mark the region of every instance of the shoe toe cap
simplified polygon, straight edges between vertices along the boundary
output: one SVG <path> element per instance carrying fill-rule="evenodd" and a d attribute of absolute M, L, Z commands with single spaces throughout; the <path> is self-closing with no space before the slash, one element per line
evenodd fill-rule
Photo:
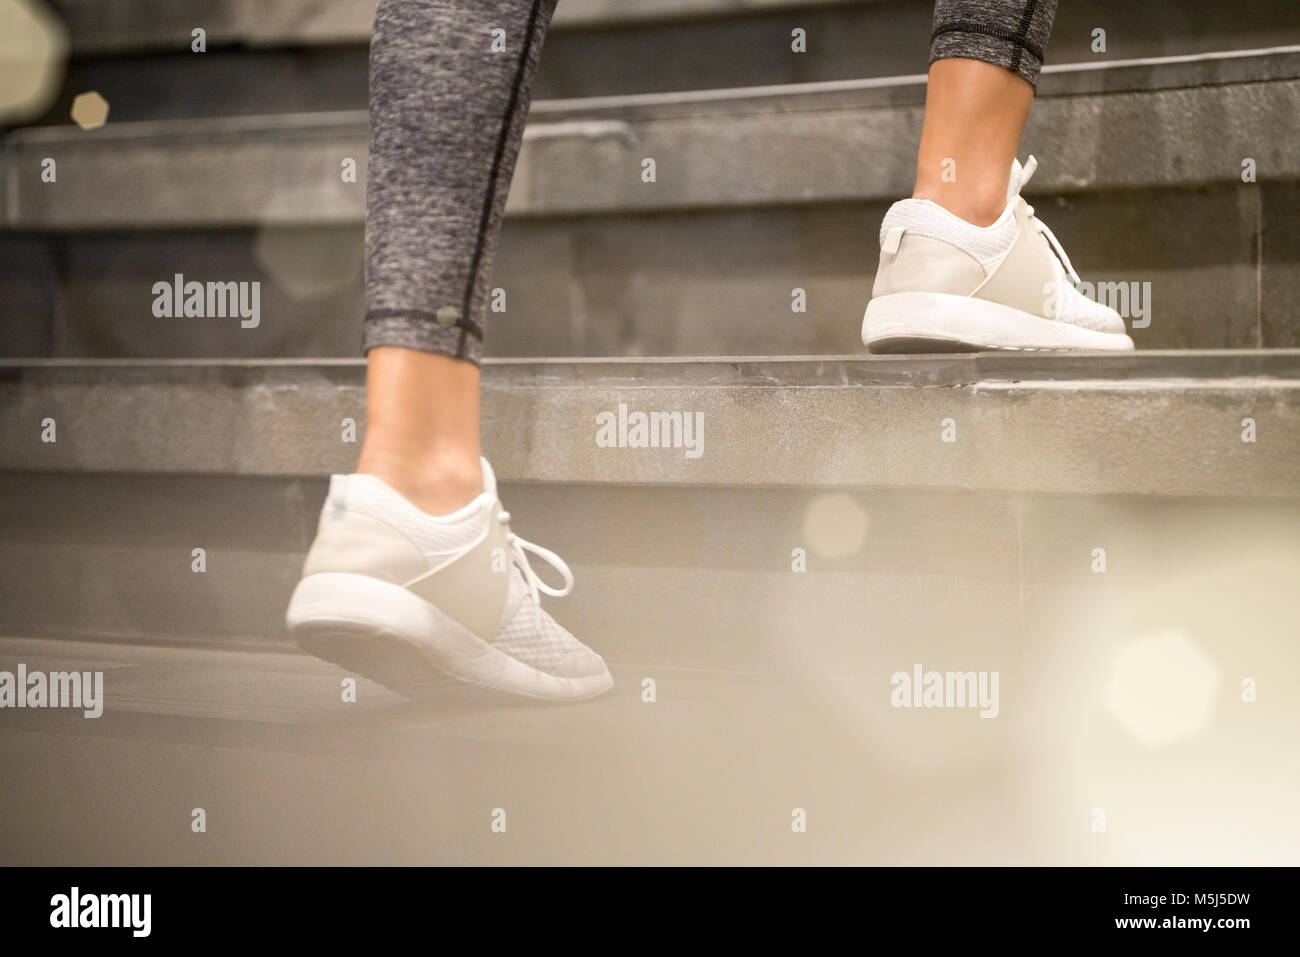
<path fill-rule="evenodd" d="M 1117 311 L 1110 307 L 1098 305 L 1095 322 L 1098 330 L 1103 332 L 1117 334 L 1126 334 L 1127 330 L 1124 319 Z"/>
<path fill-rule="evenodd" d="M 580 645 L 567 652 L 553 668 L 549 669 L 554 674 L 561 677 L 572 678 L 581 678 L 608 674 L 608 669 L 602 657 L 585 646 Z"/>

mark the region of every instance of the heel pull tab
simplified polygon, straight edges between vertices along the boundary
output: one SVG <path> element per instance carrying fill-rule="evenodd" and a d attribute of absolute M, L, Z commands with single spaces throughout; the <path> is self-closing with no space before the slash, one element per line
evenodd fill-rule
<path fill-rule="evenodd" d="M 881 245 L 882 252 L 894 255 L 898 252 L 903 236 L 906 231 L 906 227 L 894 227 L 888 230 Z"/>

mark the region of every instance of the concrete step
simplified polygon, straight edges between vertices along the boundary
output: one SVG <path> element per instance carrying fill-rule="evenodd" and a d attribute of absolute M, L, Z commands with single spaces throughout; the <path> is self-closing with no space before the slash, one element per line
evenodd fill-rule
<path fill-rule="evenodd" d="M 1294 535 L 1300 484 L 1300 352 L 1236 352 L 1171 355 L 601 362 L 489 362 L 484 387 L 484 438 L 525 536 L 556 546 L 587 575 L 594 593 L 620 596 L 583 609 L 575 622 L 640 650 L 671 650 L 682 666 L 771 667 L 780 649 L 754 647 L 748 626 L 703 647 L 693 631 L 669 638 L 671 620 L 652 616 L 635 628 L 614 625 L 629 595 L 675 594 L 713 628 L 738 599 L 759 618 L 788 601 L 827 626 L 862 600 L 862 574 L 902 628 L 912 597 L 934 576 L 960 576 L 968 589 L 1000 588 L 998 629 L 1015 616 L 1028 534 L 1042 545 L 1031 574 L 1086 582 L 1089 550 L 1112 540 L 1155 551 L 1125 567 L 1135 582 L 1171 559 L 1172 542 L 1203 556 L 1191 543 L 1239 516 L 1247 538 Z M 329 472 L 352 470 L 358 447 L 343 434 L 349 419 L 364 433 L 362 367 L 357 363 L 30 363 L 6 363 L 0 393 L 0 499 L 5 522 L 0 633 L 271 643 L 284 641 L 279 616 L 301 568 Z M 674 447 L 614 447 L 598 436 L 602 413 L 611 413 L 616 444 L 620 411 L 681 413 L 695 428 Z M 785 586 L 796 547 L 838 573 L 820 581 L 828 590 L 790 594 Z M 190 571 L 195 547 L 208 550 L 210 575 Z M 1063 522 L 1066 554 L 1052 536 Z M 762 569 L 764 574 L 738 581 L 742 569 Z M 41 442 L 52 419 L 57 441 Z M 935 615 L 965 614 L 945 605 Z"/>
<path fill-rule="evenodd" d="M 356 706 L 340 701 L 341 672 L 291 652 L 281 622 L 326 489 L 320 465 L 304 461 L 304 438 L 359 410 L 356 367 L 189 369 L 158 367 L 7 368 L 0 403 L 5 469 L 0 475 L 0 635 L 0 669 L 103 670 L 107 700 L 100 720 L 65 711 L 0 711 L 6 788 L 0 835 L 7 862 L 117 863 L 714 862 L 1184 862 L 1283 863 L 1295 822 L 1276 754 L 1297 736 L 1293 584 L 1300 573 L 1300 511 L 1296 500 L 1295 355 L 1234 353 L 1227 356 L 1131 357 L 1087 385 L 1074 381 L 1083 360 L 803 363 L 803 388 L 791 363 L 668 364 L 683 390 L 671 397 L 630 368 L 603 370 L 612 394 L 643 410 L 668 400 L 705 412 L 705 475 L 670 478 L 656 463 L 676 450 L 604 449 L 597 466 L 545 422 L 591 439 L 593 407 L 579 408 L 598 367 L 488 365 L 488 448 L 509 480 L 502 490 L 518 531 L 565 556 L 575 570 L 577 590 L 548 607 L 609 659 L 618 684 L 611 696 L 578 708 L 536 708 L 448 685 L 428 705 L 405 705 L 363 680 Z M 892 674 L 922 668 L 999 674 L 999 717 L 983 721 L 970 709 L 899 710 L 888 705 Z M 1228 807 L 1270 824 L 1267 842 L 1225 837 L 1189 849 L 1180 827 L 1211 835 Z M 1003 463 L 999 488 L 968 489 L 914 429 L 947 453 Z M 475 821 L 504 805 L 515 844 L 487 844 Z M 957 443 L 941 447 L 937 423 L 913 420 L 921 407 L 956 409 Z M 808 809 L 816 841 L 790 847 L 787 821 L 792 807 Z M 41 450 L 22 440 L 46 413 L 58 421 L 58 442 Z M 75 763 L 52 826 L 45 783 Z M 212 842 L 191 842 L 187 814 L 207 808 Z M 1186 788 L 1192 767 L 1224 769 L 1222 785 Z M 964 781 L 961 802 L 928 798 L 939 778 Z M 569 412 L 552 420 L 541 390 L 572 392 Z M 1096 841 L 1085 821 L 1096 806 L 1108 813 L 1109 840 Z M 1258 418 L 1258 443 L 1239 443 L 1241 405 Z M 304 417 L 312 392 L 352 396 Z M 852 813 L 867 796 L 889 825 Z M 1257 703 L 1240 699 L 1246 678 L 1260 685 Z M 655 680 L 656 704 L 641 702 L 645 678 Z M 194 548 L 205 549 L 205 571 L 193 572 Z M 913 487 L 884 487 L 885 471 Z M 284 798 L 249 804 L 249 792 Z"/>
<path fill-rule="evenodd" d="M 879 638 L 901 653 L 909 637 L 975 650 L 1035 644 L 1042 633 L 1065 633 L 1082 646 L 1122 628 L 1192 627 L 1212 602 L 1217 641 L 1264 631 L 1293 643 L 1294 583 L 1300 570 L 1300 512 L 1293 497 L 1048 494 L 929 488 L 710 487 L 506 482 L 501 493 L 519 534 L 557 552 L 572 566 L 578 584 L 570 597 L 546 602 L 557 620 L 616 662 L 755 672 L 833 673 Z M 312 539 L 328 483 L 321 477 L 250 477 L 192 474 L 20 473 L 0 472 L 0 626 L 6 634 L 236 648 L 287 648 L 284 613 Z M 804 654 L 798 635 L 817 636 L 822 645 Z M 1158 478 L 1166 465 L 1152 456 L 1147 467 Z M 205 571 L 195 572 L 195 549 L 203 549 Z"/>
<path fill-rule="evenodd" d="M 115 119 L 126 120 L 364 108 L 366 48 L 374 6 L 373 0 L 337 0 L 328 4 L 281 0 L 253 5 L 233 2 L 106 4 L 96 0 L 66 2 L 75 52 L 64 94 L 43 122 L 65 123 L 71 97 L 80 90 L 99 89 L 114 105 Z M 577 97 L 811 82 L 925 73 L 933 8 L 931 0 L 844 2 L 781 0 L 736 3 L 723 0 L 650 0 L 634 3 L 605 0 L 573 4 L 560 4 L 534 91 L 538 98 Z M 1062 4 L 1049 51 L 1052 64 L 1075 64 L 1258 48 L 1300 42 L 1300 12 L 1290 0 L 1254 0 L 1248 18 L 1230 5 L 1180 0 L 1150 0 L 1142 4 L 1102 0 L 1085 5 Z M 206 23 L 210 51 L 200 56 L 190 53 L 190 30 Z M 792 52 L 791 32 L 805 30 L 807 53 Z M 1106 30 L 1105 51 L 1094 50 L 1094 30 Z"/>
<path fill-rule="evenodd" d="M 965 649 L 909 628 L 896 634 L 860 621 L 859 656 L 828 675 L 834 637 L 791 626 L 784 639 L 806 659 L 777 674 L 669 667 L 657 658 L 613 662 L 616 686 L 608 696 L 574 707 L 539 707 L 454 687 L 424 705 L 404 704 L 363 680 L 355 704 L 341 702 L 339 672 L 304 655 L 0 637 L 0 670 L 103 671 L 105 706 L 97 720 L 65 710 L 0 710 L 0 747 L 6 757 L 0 843 L 8 865 L 139 865 L 722 864 L 1295 865 L 1300 826 L 1286 800 L 1293 769 L 1278 757 L 1300 733 L 1295 709 L 1267 697 L 1247 706 L 1236 699 L 1235 677 L 1269 667 L 1275 694 L 1291 692 L 1298 663 L 1294 641 L 1267 643 L 1218 617 L 1201 621 L 1182 651 L 1208 659 L 1220 684 L 1188 687 L 1147 674 L 1127 632 L 1044 633 L 1032 644 L 1004 635 L 1000 653 Z M 894 709 L 888 703 L 890 674 L 919 660 L 933 668 L 1000 669 L 998 718 L 983 721 L 968 709 Z M 1108 668 L 1133 673 L 1138 721 L 1106 699 Z M 1142 736 L 1160 708 L 1174 708 L 1180 739 L 1152 747 Z M 792 809 L 807 812 L 807 833 L 791 834 Z M 189 830 L 194 807 L 206 811 L 207 832 Z M 494 807 L 506 810 L 506 834 L 490 829 Z M 1215 821 L 1248 816 L 1250 829 L 1214 827 Z M 654 704 L 641 701 L 643 679 L 657 682 Z M 1106 812 L 1106 832 L 1089 830 L 1097 806 Z"/>
<path fill-rule="evenodd" d="M 1293 497 L 1300 493 L 1300 350 L 1242 350 L 1225 352 L 874 357 L 490 361 L 484 378 L 482 415 L 485 445 L 506 481 L 680 485 L 977 489 L 1009 492 Z M 0 422 L 7 440 L 0 450 L 0 470 L 23 472 L 234 475 L 248 477 L 320 476 L 352 468 L 364 423 L 364 364 L 360 361 L 116 361 L 6 360 L 0 367 Z M 638 411 L 676 414 L 672 429 L 661 421 L 662 446 L 639 447 L 630 416 Z M 47 441 L 46 419 L 56 422 L 56 441 Z M 1258 441 L 1242 441 L 1248 418 Z M 618 419 L 606 432 L 604 415 Z"/>
<path fill-rule="evenodd" d="M 509 215 L 546 217 L 894 199 L 910 191 L 924 100 L 924 78 L 906 77 L 834 83 L 535 103 L 510 196 Z M 70 127 L 22 129 L 5 141 L 5 227 L 28 231 L 358 223 L 363 215 L 367 119 L 364 111 L 113 124 L 90 134 Z M 1038 193 L 1072 193 L 1241 183 L 1242 158 L 1254 158 L 1260 181 L 1300 180 L 1300 153 L 1292 147 L 1300 127 L 1300 46 L 1212 58 L 1062 68 L 1044 85 L 1022 148 L 1049 158 L 1033 185 Z M 358 183 L 344 183 L 338 173 L 343 156 L 358 160 Z M 58 162 L 58 183 L 42 182 L 41 161 L 49 156 Z M 644 157 L 657 158 L 656 182 L 646 184 L 641 176 Z M 1125 143 L 1124 150 L 1100 148 L 1107 143 Z"/>
<path fill-rule="evenodd" d="M 858 349 L 857 328 L 876 262 L 875 229 L 887 204 L 910 189 L 924 85 L 902 78 L 756 90 L 538 103 L 521 156 L 493 284 L 506 291 L 507 311 L 490 316 L 489 354 L 509 356 L 780 353 L 835 354 Z M 6 145 L 7 205 L 0 289 L 11 304 L 3 349 L 9 355 L 186 356 L 347 356 L 357 350 L 364 183 L 341 183 L 338 162 L 349 155 L 364 167 L 366 133 L 363 113 L 111 125 L 93 135 L 65 129 L 30 129 L 11 134 Z M 1300 272 L 1296 268 L 1300 128 L 1300 49 L 1160 63 L 1057 70 L 1046 81 L 1025 144 L 1045 161 L 1029 192 L 1089 281 L 1135 283 L 1150 290 L 1146 314 L 1129 308 L 1140 349 L 1300 345 Z M 176 275 L 263 283 L 266 319 L 256 331 L 218 324 L 162 325 L 152 316 L 153 284 Z M 57 186 L 38 181 L 45 155 L 60 163 Z M 657 183 L 641 182 L 641 159 L 657 158 Z M 1255 159 L 1259 182 L 1241 182 L 1243 159 Z M 807 291 L 807 312 L 790 311 L 795 288 Z"/>

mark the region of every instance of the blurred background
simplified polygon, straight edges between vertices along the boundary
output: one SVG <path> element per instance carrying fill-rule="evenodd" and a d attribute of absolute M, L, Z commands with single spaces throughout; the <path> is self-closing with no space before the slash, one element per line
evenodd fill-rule
<path fill-rule="evenodd" d="M 561 0 L 545 49 L 493 279 L 507 306 L 487 319 L 483 437 L 519 532 L 569 560 L 579 587 L 551 611 L 608 660 L 619 684 L 594 703 L 548 708 L 450 685 L 417 704 L 363 681 L 355 704 L 340 700 L 341 672 L 293 650 L 282 622 L 330 475 L 356 464 L 343 422 L 364 426 L 361 255 L 365 184 L 367 0 L 0 0 L 0 669 L 104 670 L 105 713 L 0 710 L 0 864 L 467 863 L 1300 864 L 1300 597 L 1300 7 L 1292 0 L 1061 3 L 1024 149 L 1042 163 L 1027 193 L 1087 280 L 1149 284 L 1149 324 L 1132 326 L 1136 355 L 864 356 L 859 337 L 884 209 L 911 191 L 933 6 L 926 0 Z M 618 405 L 703 413 L 706 452 L 597 448 L 593 416 Z M 261 323 L 154 317 L 154 282 L 187 279 L 261 283 Z M 890 676 L 923 669 L 999 673 L 1000 713 L 892 707 Z M 656 158 L 657 183 L 640 182 L 642 158 Z"/>

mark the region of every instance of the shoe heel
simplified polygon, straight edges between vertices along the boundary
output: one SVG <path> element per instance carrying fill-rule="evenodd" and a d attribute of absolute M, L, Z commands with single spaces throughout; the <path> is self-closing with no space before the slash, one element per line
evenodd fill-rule
<path fill-rule="evenodd" d="M 350 673 L 371 679 L 399 693 L 416 697 L 421 691 L 456 683 L 441 670 L 422 645 L 419 638 L 429 624 L 420 599 L 399 586 L 363 575 L 331 572 L 306 576 L 296 587 L 285 617 L 290 637 L 299 648 Z"/>

